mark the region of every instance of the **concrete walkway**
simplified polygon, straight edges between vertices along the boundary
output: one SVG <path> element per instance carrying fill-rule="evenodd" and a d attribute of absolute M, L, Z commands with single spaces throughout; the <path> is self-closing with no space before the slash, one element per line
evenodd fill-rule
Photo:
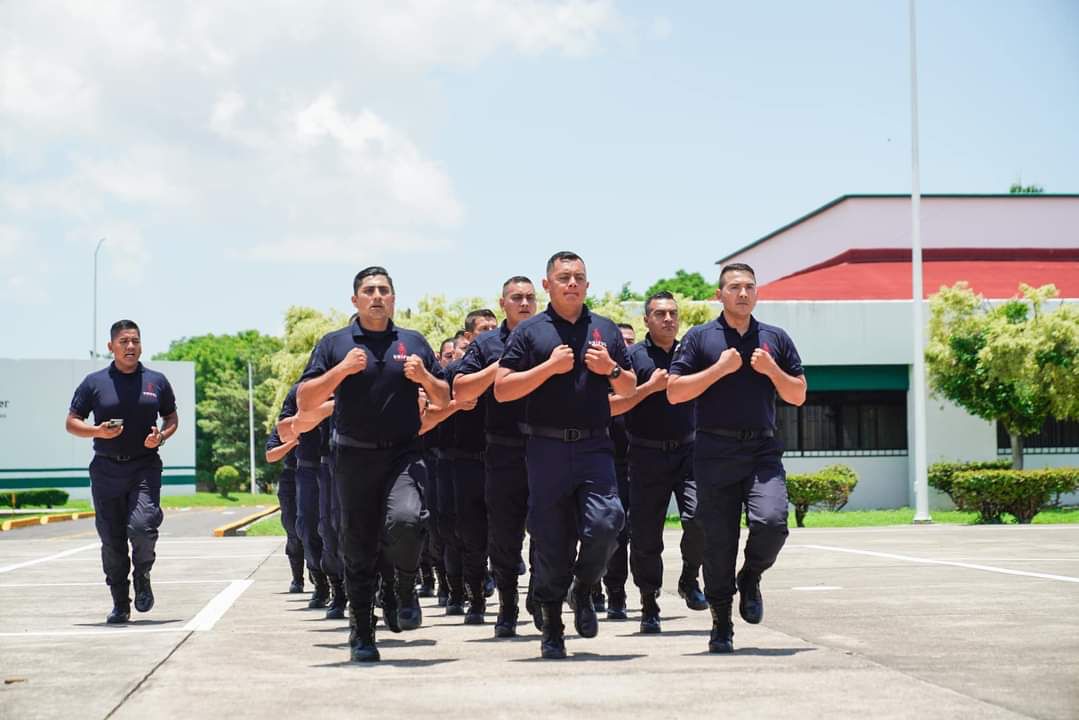
<path fill-rule="evenodd" d="M 96 542 L 80 538 L 0 539 L 0 716 L 101 718 L 282 717 L 419 717 L 423 714 L 468 717 L 792 717 L 1075 718 L 1079 711 L 1079 526 L 961 527 L 938 526 L 856 530 L 794 530 L 778 565 L 765 578 L 766 618 L 759 627 L 737 621 L 734 656 L 707 655 L 708 613 L 689 611 L 675 595 L 663 593 L 664 634 L 642 637 L 634 601 L 629 622 L 602 622 L 598 639 L 567 637 L 567 661 L 538 660 L 538 632 L 523 619 L 518 640 L 494 640 L 492 625 L 464 626 L 424 599 L 425 627 L 396 636 L 380 627 L 381 664 L 363 667 L 348 663 L 346 623 L 306 609 L 306 596 L 287 595 L 288 567 L 279 538 L 164 537 L 154 578 L 158 606 L 125 629 L 103 626 L 109 596 L 101 582 Z M 678 571 L 677 530 L 667 537 L 667 588 L 673 592 Z"/>

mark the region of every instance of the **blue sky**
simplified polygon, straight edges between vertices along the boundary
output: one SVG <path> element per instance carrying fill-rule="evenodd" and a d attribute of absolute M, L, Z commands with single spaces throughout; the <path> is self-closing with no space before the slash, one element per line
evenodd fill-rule
<path fill-rule="evenodd" d="M 628 280 L 638 290 L 679 268 L 715 275 L 714 260 L 844 193 L 909 192 L 911 179 L 906 0 L 803 3 L 521 1 L 368 2 L 203 3 L 135 2 L 6 3 L 0 10 L 0 304 L 8 317 L 0 343 L 2 357 L 87 357 L 91 338 L 92 250 L 102 236 L 98 338 L 112 319 L 127 315 L 140 323 L 151 354 L 181 336 L 254 328 L 276 334 L 289 304 L 347 309 L 351 276 L 366 264 L 385 264 L 395 276 L 401 308 L 428 294 L 492 296 L 509 274 L 541 275 L 545 258 L 557 249 L 575 249 L 588 261 L 593 291 L 615 290 Z M 1002 192 L 1018 177 L 1055 193 L 1079 190 L 1079 3 L 921 2 L 918 8 L 922 183 L 923 192 Z"/>

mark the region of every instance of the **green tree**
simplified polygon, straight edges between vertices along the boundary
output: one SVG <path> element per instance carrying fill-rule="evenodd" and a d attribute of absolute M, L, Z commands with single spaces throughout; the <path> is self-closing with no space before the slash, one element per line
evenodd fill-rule
<path fill-rule="evenodd" d="M 665 290 L 673 294 L 680 295 L 692 300 L 709 300 L 714 299 L 716 286 L 708 281 L 698 272 L 688 273 L 683 269 L 679 269 L 672 278 L 663 278 L 657 281 L 645 291 L 644 297 L 648 297 L 657 292 Z"/>
<path fill-rule="evenodd" d="M 1009 194 L 1040 194 L 1044 193 L 1044 187 L 1033 184 L 1024 186 L 1021 181 L 1016 181 L 1009 186 Z"/>
<path fill-rule="evenodd" d="M 196 478 L 199 486 L 213 488 L 212 468 L 232 463 L 245 474 L 249 472 L 247 391 L 247 361 L 252 361 L 255 389 L 256 447 L 262 447 L 265 442 L 265 419 L 270 410 L 268 400 L 271 395 L 265 385 L 271 374 L 269 359 L 282 345 L 279 339 L 250 330 L 231 335 L 205 335 L 172 341 L 168 350 L 155 356 L 157 360 L 193 361 L 195 365 L 196 436 Z M 257 461 L 263 454 L 256 451 L 256 474 L 261 478 L 264 472 Z"/>
<path fill-rule="evenodd" d="M 230 465 L 224 465 L 216 469 L 214 475 L 215 487 L 222 497 L 229 498 L 231 492 L 239 489 L 241 476 L 239 471 L 234 467 Z"/>
<path fill-rule="evenodd" d="M 264 429 L 268 433 L 275 423 L 285 397 L 290 387 L 298 380 L 307 364 L 313 351 L 321 337 L 332 331 L 346 326 L 350 320 L 342 311 L 332 310 L 324 313 L 309 307 L 293 306 L 286 311 L 284 322 L 284 333 L 280 348 L 269 358 L 270 375 L 268 379 L 270 412 L 264 422 Z"/>
<path fill-rule="evenodd" d="M 1022 469 L 1022 438 L 1038 432 L 1049 416 L 1065 420 L 1079 418 L 1079 313 L 1074 306 L 1062 305 L 1053 312 L 1043 312 L 1045 302 L 1058 294 L 1053 285 L 1036 288 L 1020 284 L 1021 298 L 990 306 L 963 282 L 949 288 L 944 288 L 930 299 L 929 342 L 925 352 L 931 391 L 952 401 L 979 417 L 1001 422 L 1011 437 L 1012 468 Z"/>

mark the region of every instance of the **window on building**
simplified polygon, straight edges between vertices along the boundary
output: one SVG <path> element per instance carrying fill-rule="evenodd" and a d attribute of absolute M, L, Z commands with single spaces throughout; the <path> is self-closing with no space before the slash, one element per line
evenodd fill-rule
<path fill-rule="evenodd" d="M 1067 421 L 1050 418 L 1045 423 L 1038 434 L 1023 438 L 1024 453 L 1035 454 L 1064 454 L 1079 453 L 1079 421 Z M 997 422 L 997 442 L 998 454 L 1005 455 L 1010 454 L 1010 436 L 1002 424 Z"/>
<path fill-rule="evenodd" d="M 788 454 L 813 455 L 907 455 L 907 393 L 903 391 L 821 391 L 808 393 L 806 403 L 798 408 L 780 402 L 777 411 L 778 434 Z"/>

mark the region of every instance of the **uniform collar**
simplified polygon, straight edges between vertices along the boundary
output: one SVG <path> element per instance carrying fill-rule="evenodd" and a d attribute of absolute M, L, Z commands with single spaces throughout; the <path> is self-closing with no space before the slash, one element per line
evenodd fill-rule
<path fill-rule="evenodd" d="M 508 326 L 507 321 L 503 320 L 498 329 L 499 333 L 499 337 L 503 342 L 507 339 L 511 332 Z"/>
<path fill-rule="evenodd" d="M 672 355 L 676 350 L 680 342 L 676 337 L 669 353 L 655 343 L 652 339 L 650 333 L 646 333 L 643 343 L 646 347 L 653 348 L 665 353 Z"/>
<path fill-rule="evenodd" d="M 728 325 L 722 312 L 721 312 L 716 321 L 723 330 L 731 330 L 737 333 L 737 330 Z M 759 324 L 755 317 L 751 314 L 749 325 L 747 329 L 746 336 L 757 330 Z"/>
<path fill-rule="evenodd" d="M 112 361 L 109 366 L 109 375 L 116 375 L 127 376 L 142 373 L 144 368 L 140 360 L 138 361 L 135 370 L 131 373 L 125 373 L 119 370 L 114 361 Z"/>
<path fill-rule="evenodd" d="M 376 331 L 365 330 L 362 326 L 358 317 L 352 324 L 351 329 L 353 337 L 357 338 L 373 334 L 377 335 L 388 334 L 392 334 L 396 333 L 396 328 L 392 319 L 389 320 L 386 330 L 382 332 Z"/>
<path fill-rule="evenodd" d="M 587 305 L 583 305 L 581 313 L 576 322 L 572 323 L 558 314 L 554 309 L 552 304 L 549 303 L 545 311 L 546 314 L 554 321 L 575 325 L 584 322 L 590 322 L 590 311 Z"/>

